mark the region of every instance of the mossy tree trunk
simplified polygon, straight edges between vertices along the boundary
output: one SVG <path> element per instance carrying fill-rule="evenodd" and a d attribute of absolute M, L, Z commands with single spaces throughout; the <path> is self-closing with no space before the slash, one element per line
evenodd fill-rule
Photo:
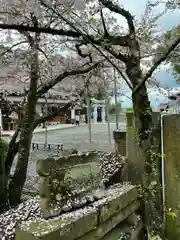
<path fill-rule="evenodd" d="M 142 73 L 140 67 L 140 59 L 134 56 L 134 62 L 133 60 L 127 64 L 127 70 L 126 72 L 133 85 L 132 94 L 133 107 L 134 113 L 135 127 L 137 128 L 139 137 L 139 144 L 144 154 L 144 173 L 142 177 L 142 189 L 144 197 L 142 203 L 142 209 L 146 226 L 154 231 L 162 232 L 162 208 L 160 200 L 161 198 L 161 194 L 160 169 L 160 151 L 159 138 L 158 134 L 159 130 L 154 124 L 152 113 L 152 110 L 148 96 L 147 89 L 145 83 L 136 91 L 137 87 L 143 80 Z M 133 51 L 137 56 L 139 51 L 136 47 Z"/>

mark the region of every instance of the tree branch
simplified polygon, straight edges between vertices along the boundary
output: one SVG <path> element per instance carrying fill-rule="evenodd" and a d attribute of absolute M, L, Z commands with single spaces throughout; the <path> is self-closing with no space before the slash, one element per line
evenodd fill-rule
<path fill-rule="evenodd" d="M 79 69 L 68 71 L 66 71 L 57 76 L 56 78 L 50 81 L 46 84 L 45 83 L 42 87 L 41 86 L 37 92 L 37 98 L 38 98 L 48 91 L 50 89 L 56 85 L 56 84 L 60 82 L 65 78 L 69 76 L 79 75 L 84 74 L 94 69 L 102 64 L 102 61 L 98 62 L 84 69 Z"/>
<path fill-rule="evenodd" d="M 0 54 L 0 57 L 4 56 L 6 53 L 11 52 L 13 48 L 18 46 L 24 43 L 27 43 L 27 41 L 21 41 L 17 43 L 12 45 L 11 47 L 5 48 L 5 51 L 4 52 Z"/>
<path fill-rule="evenodd" d="M 10 24 L 5 24 L 0 23 L 0 28 L 3 29 L 22 31 L 28 32 L 26 31 L 40 33 L 45 33 L 53 35 L 64 36 L 75 38 L 80 38 L 82 37 L 86 39 L 88 38 L 91 42 L 100 46 L 104 41 L 108 41 L 108 42 L 113 44 L 114 45 L 126 46 L 130 46 L 131 40 L 130 38 L 129 40 L 129 35 L 121 36 L 112 36 L 110 35 L 99 39 L 95 39 L 94 37 L 90 35 L 86 35 L 78 31 L 67 30 L 51 28 L 52 27 L 37 27 L 25 25 L 21 24 L 22 25 Z"/>
<path fill-rule="evenodd" d="M 43 0 L 40 0 L 41 4 L 45 7 L 49 9 L 51 9 L 52 12 L 56 14 L 71 27 L 71 28 L 80 33 L 83 38 L 84 44 L 91 43 L 94 48 L 115 68 L 120 74 L 123 78 L 129 87 L 131 89 L 132 89 L 131 82 L 130 84 L 128 80 L 119 68 L 113 62 L 109 57 L 105 55 L 101 49 L 100 49 L 95 45 L 100 45 L 100 47 L 102 43 L 104 43 L 105 38 L 102 38 L 102 42 L 98 40 L 98 42 L 95 42 L 93 37 L 93 42 L 86 32 L 86 35 L 74 25 L 74 24 L 59 13 L 57 13 L 55 9 L 49 7 L 45 4 Z M 131 39 L 128 34 L 128 36 L 123 36 L 123 37 L 125 41 L 125 45 L 121 45 L 124 46 L 131 46 Z M 114 37 L 110 36 L 108 36 L 108 40 L 110 37 L 111 41 L 111 44 L 113 44 L 112 42 L 113 38 Z M 121 46 L 120 42 L 120 38 L 117 45 Z M 134 42 L 134 39 L 133 40 Z"/>
<path fill-rule="evenodd" d="M 46 116 L 41 117 L 35 120 L 33 126 L 33 130 L 39 125 L 43 123 L 56 117 L 57 116 L 59 111 L 54 111 L 56 112 L 51 113 Z M 71 106 L 73 104 L 76 102 L 77 102 L 78 99 L 74 100 L 76 101 L 73 100 L 68 103 L 64 106 L 59 109 L 62 111 L 67 111 Z M 82 96 L 83 95 L 86 88 L 88 87 L 90 78 L 89 77 L 88 81 L 85 82 L 84 88 L 79 94 L 79 96 Z"/>
<path fill-rule="evenodd" d="M 80 50 L 81 44 L 76 44 L 75 46 L 78 54 L 82 57 L 84 58 L 89 57 L 89 60 L 91 64 L 92 62 L 92 58 L 91 53 L 86 53 L 88 54 L 82 53 L 82 52 L 81 48 Z"/>
<path fill-rule="evenodd" d="M 33 130 L 39 125 L 47 121 L 51 120 L 57 116 L 59 112 L 60 111 L 55 111 L 52 113 L 50 113 L 46 116 L 41 117 L 35 120 L 33 124 Z M 68 103 L 64 106 L 61 108 L 60 109 L 61 111 L 65 111 L 68 110 L 72 103 L 73 102 L 70 102 Z"/>
<path fill-rule="evenodd" d="M 124 17 L 127 21 L 129 29 L 130 34 L 134 34 L 135 33 L 135 29 L 133 21 L 133 17 L 130 13 L 130 12 L 124 9 L 117 5 L 116 5 L 109 0 L 99 0 L 104 6 L 113 12 L 117 13 Z"/>
<path fill-rule="evenodd" d="M 104 30 L 104 36 L 108 36 L 109 34 L 107 30 L 105 21 L 102 9 L 102 4 L 99 0 L 100 12 L 100 14 L 103 26 Z"/>
<path fill-rule="evenodd" d="M 40 33 L 45 33 L 53 35 L 65 36 L 77 38 L 81 37 L 81 34 L 77 32 L 69 30 L 65 31 L 67 30 L 60 29 L 56 29 L 49 27 L 36 27 L 27 25 L 19 24 L 21 25 L 13 24 L 7 24 L 1 23 L 0 26 L 1 29 L 8 29 L 20 31 L 26 31 Z"/>
<path fill-rule="evenodd" d="M 25 36 L 28 42 L 32 47 L 33 44 L 33 38 L 30 34 L 29 32 L 25 31 L 20 31 L 19 29 L 19 33 Z"/>
<path fill-rule="evenodd" d="M 165 53 L 156 61 L 155 62 L 148 72 L 147 73 L 143 78 L 142 80 L 136 88 L 134 89 L 132 94 L 136 94 L 137 92 L 145 83 L 152 75 L 153 73 L 163 61 L 165 61 L 171 52 L 177 47 L 180 42 L 180 35 L 169 47 Z"/>
<path fill-rule="evenodd" d="M 117 59 L 121 60 L 122 62 L 127 63 L 128 60 L 128 56 L 124 55 L 123 54 L 119 52 L 120 53 L 117 53 L 110 48 L 106 45 L 105 44 L 104 49 L 107 51 L 113 56 Z"/>

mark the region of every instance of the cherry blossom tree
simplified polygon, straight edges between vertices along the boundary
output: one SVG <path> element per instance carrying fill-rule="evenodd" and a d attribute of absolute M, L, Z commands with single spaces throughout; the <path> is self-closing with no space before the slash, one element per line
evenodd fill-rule
<path fill-rule="evenodd" d="M 16 206 L 20 201 L 21 194 L 26 178 L 26 174 L 28 162 L 30 146 L 33 132 L 36 127 L 43 122 L 56 116 L 57 112 L 51 113 L 46 116 L 38 117 L 36 115 L 36 107 L 38 98 L 42 97 L 50 90 L 55 87 L 58 88 L 60 83 L 66 78 L 66 85 L 68 84 L 73 85 L 76 90 L 76 95 L 72 97 L 73 101 L 79 96 L 83 94 L 84 89 L 81 78 L 77 79 L 77 75 L 83 76 L 85 74 L 91 71 L 90 77 L 92 82 L 100 78 L 100 69 L 104 61 L 101 57 L 96 56 L 95 61 L 94 58 L 95 54 L 88 53 L 89 58 L 87 59 L 77 54 L 77 47 L 74 48 L 69 55 L 70 49 L 68 48 L 68 55 L 64 56 L 61 54 L 54 53 L 57 51 L 55 44 L 52 45 L 52 39 L 49 39 L 41 33 L 31 33 L 24 31 L 18 30 L 19 35 L 15 34 L 15 39 L 19 36 L 20 40 L 14 41 L 14 35 L 13 37 L 9 31 L 8 45 L 12 46 L 7 48 L 1 55 L 2 65 L 4 75 L 3 80 L 6 83 L 1 87 L 3 88 L 17 85 L 18 90 L 24 95 L 24 100 L 20 105 L 13 109 L 18 112 L 21 111 L 21 117 L 18 122 L 15 132 L 9 144 L 7 155 L 4 164 L 2 174 L 0 175 L 2 187 L 0 194 L 1 209 L 10 206 Z M 11 5 L 12 8 L 7 8 L 8 14 L 7 14 L 11 19 L 11 21 L 19 15 L 19 23 L 24 21 L 25 19 L 34 26 L 38 27 L 42 22 L 32 13 L 31 5 L 27 11 L 22 6 L 22 1 L 16 1 L 15 5 Z M 18 159 L 13 176 L 10 177 L 10 173 L 14 158 L 18 152 Z M 59 52 L 63 51 L 62 49 L 67 47 L 62 43 L 66 42 L 66 38 L 59 38 L 62 44 L 58 43 Z M 13 51 L 13 47 L 19 46 L 21 44 L 26 44 L 26 51 L 20 49 Z M 65 110 L 69 108 L 71 104 L 71 102 L 62 108 Z M 5 97 L 2 95 L 0 99 L 6 101 Z M 24 13 L 23 19 L 21 19 L 21 14 Z M 89 85 L 89 80 L 85 85 Z"/>
<path fill-rule="evenodd" d="M 168 42 L 164 51 L 160 51 L 160 53 L 156 54 L 156 46 L 162 41 L 162 36 L 156 32 L 156 20 L 164 14 L 166 10 L 154 17 L 151 16 L 152 11 L 158 4 L 162 4 L 161 1 L 149 1 L 146 10 L 146 15 L 141 22 L 137 21 L 131 13 L 115 1 L 107 0 L 91 1 L 84 5 L 84 10 L 78 8 L 79 1 L 47 1 L 43 0 L 23 1 L 8 1 L 8 3 L 2 0 L 2 5 L 7 9 L 11 9 L 11 13 L 9 18 L 3 13 L 0 25 L 1 29 L 13 30 L 41 34 L 46 34 L 64 38 L 69 41 L 69 46 L 75 46 L 79 55 L 85 59 L 92 59 L 88 48 L 93 48 L 96 53 L 114 67 L 132 91 L 132 97 L 135 120 L 139 135 L 139 142 L 145 156 L 145 174 L 146 180 L 145 185 L 149 186 L 155 177 L 153 174 L 153 167 L 158 161 L 159 155 L 154 153 L 157 149 L 157 139 L 154 135 L 154 127 L 151 107 L 147 92 L 146 82 L 150 79 L 154 72 L 178 46 L 180 42 L 180 35 L 176 36 L 173 40 Z M 25 10 L 30 12 L 32 16 L 39 20 L 38 25 L 34 25 L 30 22 L 21 17 Z M 147 60 L 149 56 L 148 63 L 149 68 L 145 70 L 141 67 Z M 145 191 L 146 199 L 152 195 L 148 188 Z M 171 1 L 164 1 L 169 4 Z M 13 15 L 12 10 L 15 10 Z"/>

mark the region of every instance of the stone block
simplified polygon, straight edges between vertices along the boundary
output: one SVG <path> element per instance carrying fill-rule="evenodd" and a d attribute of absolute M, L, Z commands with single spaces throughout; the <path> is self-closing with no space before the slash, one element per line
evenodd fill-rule
<path fill-rule="evenodd" d="M 121 240 L 119 239 L 126 240 L 142 240 L 143 238 L 142 232 L 143 224 L 142 220 L 140 216 L 138 217 L 138 221 L 136 226 L 132 226 L 127 223 L 126 219 L 122 222 L 117 224 L 113 229 L 109 231 L 107 230 L 109 230 L 107 226 L 109 222 L 110 228 L 112 228 L 114 222 L 115 223 L 120 221 L 116 215 L 116 220 L 115 222 L 115 218 L 113 218 L 104 224 L 104 233 L 102 230 L 101 232 L 106 235 L 99 239 L 103 240 Z M 133 206 L 135 207 L 134 209 L 132 204 L 131 206 L 131 210 L 134 211 L 134 210 L 136 207 L 137 206 Z M 84 240 L 89 240 L 86 238 L 84 238 Z M 120 218 L 123 215 L 119 215 Z M 128 210 L 130 213 L 130 208 Z M 96 238 L 91 238 L 94 240 Z M 102 229 L 103 229 L 103 228 L 101 225 Z M 80 240 L 82 240 L 81 238 Z M 126 217 L 126 214 L 125 215 Z M 108 231 L 108 234 L 107 232 Z M 98 239 L 100 238 L 97 238 Z"/>
<path fill-rule="evenodd" d="M 16 239 L 18 240 L 22 240 L 22 235 L 26 240 L 26 236 L 33 236 L 32 240 L 34 239 L 49 240 L 70 240 L 77 239 L 82 236 L 88 231 L 92 231 L 97 225 L 97 211 L 96 209 L 92 211 L 91 210 L 90 214 L 86 213 L 86 215 L 79 213 L 79 218 L 75 220 L 70 216 L 65 219 L 55 220 L 50 219 L 47 221 L 42 219 L 38 219 L 23 224 L 16 229 Z"/>
<path fill-rule="evenodd" d="M 75 211 L 60 215 L 60 216 L 53 219 L 46 220 L 41 218 L 33 220 L 27 222 L 23 222 L 17 226 L 16 231 L 16 240 L 26 239 L 33 240 L 41 239 L 42 240 L 78 240 L 92 240 L 100 239 L 138 209 L 140 204 L 138 198 L 137 192 L 135 187 L 131 185 L 116 185 L 112 189 L 106 190 L 104 198 L 91 204 L 91 205 Z"/>
<path fill-rule="evenodd" d="M 121 212 L 128 204 L 133 202 L 134 201 L 138 198 L 138 194 L 136 188 L 133 188 L 128 191 L 128 194 L 122 193 L 124 194 L 121 194 L 117 197 L 108 202 L 108 204 L 104 204 L 101 208 L 100 214 L 99 217 L 99 223 L 101 223 L 105 222 L 111 218 L 114 215 L 118 212 Z"/>
<path fill-rule="evenodd" d="M 100 164 L 100 155 L 96 152 L 92 152 L 88 153 L 74 154 L 68 156 L 64 156 L 54 157 L 43 159 L 39 159 L 37 162 L 37 171 L 40 177 L 40 190 L 41 206 L 44 218 L 47 218 L 58 215 L 63 211 L 67 211 L 71 209 L 76 206 L 80 207 L 81 203 L 79 202 L 86 202 L 85 197 L 93 195 L 94 190 L 101 187 L 101 180 L 102 180 Z"/>

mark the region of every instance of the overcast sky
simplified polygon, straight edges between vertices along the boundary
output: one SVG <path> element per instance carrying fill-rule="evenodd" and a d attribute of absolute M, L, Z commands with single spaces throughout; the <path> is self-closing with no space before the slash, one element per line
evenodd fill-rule
<path fill-rule="evenodd" d="M 174 26 L 180 24 L 180 10 L 176 10 L 168 13 L 160 19 L 158 21 L 158 26 L 160 30 L 166 31 L 170 29 Z M 119 0 L 122 5 L 127 9 L 134 15 L 136 19 L 140 19 L 144 12 L 147 0 Z M 180 87 L 176 82 L 171 73 L 169 69 L 162 67 L 161 70 L 156 73 L 156 78 L 158 82 L 162 87 L 166 87 L 175 89 L 177 92 L 177 88 Z M 163 94 L 153 88 L 149 88 L 149 96 L 151 103 L 152 106 L 154 107 L 158 105 L 162 102 L 167 101 L 167 97 L 165 96 L 166 90 L 165 92 L 162 88 Z M 128 87 L 124 86 L 122 91 L 125 96 L 121 96 L 119 100 L 122 100 L 123 107 L 130 107 L 132 104 L 130 98 L 131 94 L 127 88 Z M 159 12 L 163 11 L 163 6 L 159 6 L 155 11 Z"/>

